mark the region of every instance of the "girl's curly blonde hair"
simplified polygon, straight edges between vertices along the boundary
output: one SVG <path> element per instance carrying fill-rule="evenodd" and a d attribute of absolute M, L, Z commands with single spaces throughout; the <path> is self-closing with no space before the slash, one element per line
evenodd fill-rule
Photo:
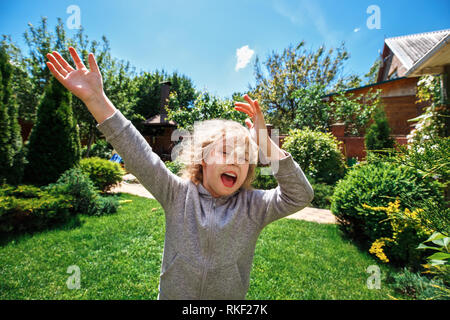
<path fill-rule="evenodd" d="M 227 164 L 229 159 L 238 159 L 237 163 L 243 164 L 243 161 L 249 162 L 248 174 L 241 187 L 245 189 L 252 189 L 251 185 L 255 176 L 255 171 L 258 161 L 258 146 L 252 138 L 249 130 L 239 123 L 233 120 L 217 119 L 212 119 L 199 122 L 195 122 L 192 132 L 185 131 L 183 135 L 183 140 L 173 148 L 179 150 L 175 155 L 172 151 L 172 158 L 184 165 L 179 174 L 182 178 L 190 180 L 195 184 L 203 182 L 203 166 L 202 161 L 208 163 L 206 159 L 212 150 L 219 145 L 226 143 L 227 152 L 231 151 L 227 157 Z"/>

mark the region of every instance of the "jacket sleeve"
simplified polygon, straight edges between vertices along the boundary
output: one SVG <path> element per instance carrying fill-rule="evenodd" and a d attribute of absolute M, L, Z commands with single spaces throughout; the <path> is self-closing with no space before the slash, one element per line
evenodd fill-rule
<path fill-rule="evenodd" d="M 175 196 L 180 193 L 185 184 L 182 178 L 172 173 L 165 165 L 158 155 L 152 151 L 152 149 L 148 143 L 130 121 L 124 117 L 120 110 L 116 109 L 115 113 L 96 126 L 105 136 L 106 139 L 123 159 L 125 168 L 135 176 L 139 181 L 155 198 L 162 206 L 166 211 L 175 200 Z"/>
<path fill-rule="evenodd" d="M 250 218 L 256 222 L 262 229 L 270 223 L 277 220 L 292 214 L 303 209 L 311 203 L 314 197 L 314 193 L 313 189 L 299 165 L 293 159 L 291 154 L 283 150 L 287 156 L 279 160 L 278 165 L 278 170 L 273 173 L 278 183 L 276 188 L 268 190 L 252 190 L 250 193 Z"/>

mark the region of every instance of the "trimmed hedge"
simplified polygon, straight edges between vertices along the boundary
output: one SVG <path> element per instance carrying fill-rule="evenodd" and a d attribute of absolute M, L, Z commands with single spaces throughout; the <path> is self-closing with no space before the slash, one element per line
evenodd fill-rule
<path fill-rule="evenodd" d="M 293 158 L 300 166 L 303 170 L 305 174 L 315 179 L 319 183 L 325 183 L 331 185 L 335 184 L 338 180 L 344 177 L 347 167 L 345 158 L 339 149 L 339 141 L 330 133 L 325 133 L 317 131 L 313 131 L 307 128 L 301 130 L 299 129 L 290 130 L 288 136 L 284 141 L 282 148 L 291 154 Z"/>

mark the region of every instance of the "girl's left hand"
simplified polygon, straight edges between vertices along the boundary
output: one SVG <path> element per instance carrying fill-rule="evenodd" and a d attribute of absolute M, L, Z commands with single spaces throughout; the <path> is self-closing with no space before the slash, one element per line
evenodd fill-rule
<path fill-rule="evenodd" d="M 235 109 L 242 112 L 246 113 L 252 119 L 246 119 L 245 122 L 249 129 L 253 138 L 260 147 L 261 135 L 264 135 L 263 140 L 267 140 L 267 128 L 262 111 L 257 100 L 252 100 L 246 93 L 243 98 L 249 103 L 235 102 Z"/>

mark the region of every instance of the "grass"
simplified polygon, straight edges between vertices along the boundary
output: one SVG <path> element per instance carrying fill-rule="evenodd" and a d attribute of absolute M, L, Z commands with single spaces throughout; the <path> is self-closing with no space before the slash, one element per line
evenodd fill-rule
<path fill-rule="evenodd" d="M 131 199 L 131 203 L 122 204 L 117 214 L 95 217 L 80 216 L 80 225 L 68 225 L 30 235 L 17 236 L 3 243 L 0 248 L 0 299 L 156 299 L 157 295 L 164 240 L 164 213 L 159 203 L 154 200 L 121 193 L 120 200 Z M 341 238 L 336 225 L 325 225 L 297 220 L 283 219 L 271 224 L 263 230 L 257 244 L 247 299 L 387 299 L 395 293 L 381 281 L 381 289 L 368 289 L 366 283 L 370 274 L 366 273 L 366 268 L 377 263 L 369 254 L 360 251 L 352 244 Z M 71 274 L 67 273 L 68 266 L 79 266 L 81 280 L 80 289 L 69 290 L 66 283 Z M 380 264 L 382 280 L 389 270 Z"/>

